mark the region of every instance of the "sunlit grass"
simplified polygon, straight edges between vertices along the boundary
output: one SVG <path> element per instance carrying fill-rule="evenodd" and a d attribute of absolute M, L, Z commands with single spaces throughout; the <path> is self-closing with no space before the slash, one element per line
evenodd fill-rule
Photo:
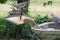
<path fill-rule="evenodd" d="M 0 18 L 3 18 L 7 16 L 7 14 L 3 13 L 1 15 L 0 13 Z"/>
<path fill-rule="evenodd" d="M 47 15 L 50 16 L 50 12 L 49 11 L 45 12 L 35 11 L 29 11 L 28 14 L 29 15 L 33 17 L 35 17 L 37 15 L 41 15 L 42 17 Z"/>
<path fill-rule="evenodd" d="M 7 1 L 7 3 L 5 4 L 11 5 L 11 6 L 17 3 L 17 1 Z"/>
<path fill-rule="evenodd" d="M 41 0 L 30 0 L 30 5 L 31 5 L 35 6 L 33 5 L 40 6 L 44 4 L 42 3 L 46 3 L 50 0 L 43 0 L 45 1 Z M 53 6 L 60 6 L 60 0 L 52 0 L 53 4 Z"/>

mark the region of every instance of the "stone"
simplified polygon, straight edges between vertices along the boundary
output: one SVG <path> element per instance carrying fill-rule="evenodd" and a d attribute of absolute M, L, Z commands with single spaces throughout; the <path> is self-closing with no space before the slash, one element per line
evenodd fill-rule
<path fill-rule="evenodd" d="M 5 20 L 9 21 L 17 25 L 23 24 L 25 20 L 27 21 L 25 22 L 32 20 L 30 21 L 35 20 L 27 16 L 22 15 L 22 19 L 20 21 L 20 16 L 18 15 L 19 16 L 14 16 L 6 17 Z M 28 20 L 26 20 L 27 18 Z"/>
<path fill-rule="evenodd" d="M 60 29 L 60 24 L 53 22 L 48 22 L 44 23 L 37 25 L 41 27 L 39 28 L 46 29 L 51 28 Z"/>

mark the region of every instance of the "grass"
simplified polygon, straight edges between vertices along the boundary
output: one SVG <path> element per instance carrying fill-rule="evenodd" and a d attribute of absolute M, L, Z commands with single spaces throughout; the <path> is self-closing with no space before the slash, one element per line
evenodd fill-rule
<path fill-rule="evenodd" d="M 49 9 L 48 11 L 45 10 L 43 9 L 44 11 L 40 11 L 41 9 L 40 8 L 42 7 L 42 5 L 44 2 L 47 2 L 47 0 L 44 1 L 43 0 L 30 0 L 30 5 L 31 7 L 30 7 L 31 9 L 29 9 L 29 15 L 32 15 L 33 16 L 36 15 L 36 14 L 43 15 L 43 16 L 47 14 L 50 15 L 50 11 L 49 10 L 50 10 L 50 6 L 48 6 L 48 8 L 46 7 L 45 8 Z M 52 0 L 53 1 L 53 6 L 52 6 L 53 8 L 57 5 L 60 6 L 60 0 Z M 12 6 L 12 5 L 17 3 L 17 1 L 15 1 L 13 2 L 13 1 L 7 1 L 6 5 L 9 5 Z M 4 13 L 7 13 L 8 14 L 7 12 L 9 11 L 5 11 L 5 10 L 0 8 L 1 9 L 1 12 L 2 12 L 0 15 L 1 16 L 2 13 L 4 14 Z M 10 10 L 10 9 L 7 9 Z M 33 14 L 35 14 L 33 15 Z M 7 7 L 7 6 L 6 6 Z M 40 7 L 40 8 L 39 8 Z M 36 10 L 37 9 L 37 10 Z M 40 9 L 40 10 L 39 10 Z M 39 11 L 38 11 L 39 10 Z"/>
<path fill-rule="evenodd" d="M 7 16 L 4 12 L 3 14 L 0 14 L 0 18 L 3 18 Z"/>
<path fill-rule="evenodd" d="M 31 0 L 30 3 L 30 5 L 40 5 L 41 6 L 45 1 L 47 4 L 48 0 L 46 0 L 42 1 L 44 0 Z M 54 6 L 60 6 L 60 0 L 52 0 Z"/>
<path fill-rule="evenodd" d="M 47 15 L 51 17 L 50 14 L 50 12 L 49 11 L 45 12 L 41 11 L 43 12 L 39 11 L 41 12 L 37 11 L 31 11 L 27 12 L 30 13 L 28 15 L 32 16 L 34 19 L 36 15 L 41 15 L 43 17 Z"/>
<path fill-rule="evenodd" d="M 1 17 L 8 15 L 9 11 L 11 11 L 11 8 L 10 7 L 12 6 L 4 4 L 0 4 L 0 16 L 3 16 Z"/>
<path fill-rule="evenodd" d="M 0 38 L 3 38 L 4 37 L 4 38 L 9 38 L 10 37 L 11 38 L 12 37 L 13 38 L 15 37 L 15 30 L 16 30 L 16 25 L 12 23 L 5 20 L 4 20 L 4 17 L 6 17 L 7 15 L 6 13 L 0 13 Z M 11 34 L 11 37 L 10 37 L 10 34 Z M 3 36 L 4 35 L 4 36 Z M 13 36 L 14 36 L 14 37 Z"/>
<path fill-rule="evenodd" d="M 17 3 L 17 1 L 7 1 L 7 3 L 5 4 L 11 5 L 11 6 Z"/>
<path fill-rule="evenodd" d="M 42 1 L 44 0 L 30 0 L 30 4 L 29 9 L 30 13 L 29 14 L 33 16 L 36 15 L 37 14 L 41 15 L 42 13 L 42 16 L 46 15 L 46 14 L 50 16 L 51 12 L 52 13 L 60 17 L 60 7 L 59 9 L 60 5 L 60 0 L 51 0 L 53 1 L 53 5 L 52 6 L 48 5 L 45 7 L 43 7 L 43 3 L 48 1 L 46 0 Z M 33 15 L 33 14 L 34 14 L 35 15 Z"/>
<path fill-rule="evenodd" d="M 47 2 L 47 0 L 44 1 L 43 0 L 30 0 L 30 8 L 29 8 L 29 12 L 28 13 L 29 13 L 29 15 L 31 15 L 33 16 L 37 14 L 39 14 L 39 15 L 43 15 L 43 16 L 45 15 L 48 14 L 50 16 L 51 11 L 50 10 L 51 10 L 51 8 L 54 8 L 53 11 L 56 12 L 56 15 L 58 13 L 58 16 L 60 12 L 58 13 L 58 11 L 60 11 L 60 10 L 58 10 L 60 6 L 60 0 L 57 0 L 57 1 L 56 0 L 52 0 L 53 1 L 53 5 L 51 6 L 48 5 L 46 7 L 44 7 L 42 5 L 44 2 Z M 12 5 L 17 3 L 17 1 L 15 1 L 13 2 L 13 1 L 7 1 L 7 3 L 6 3 L 6 9 L 8 4 L 9 5 L 12 6 Z M 10 9 L 7 10 L 2 9 L 2 7 L 0 8 L 1 9 L 0 11 L 3 12 L 0 14 L 5 13 L 8 14 L 8 12 L 10 11 Z M 41 10 L 41 8 L 43 9 Z M 32 15 L 33 13 L 34 15 Z M 58 8 L 56 9 L 56 8 Z M 57 7 L 58 6 L 58 7 Z M 47 10 L 46 10 L 47 9 Z M 9 11 L 8 10 L 9 10 Z"/>

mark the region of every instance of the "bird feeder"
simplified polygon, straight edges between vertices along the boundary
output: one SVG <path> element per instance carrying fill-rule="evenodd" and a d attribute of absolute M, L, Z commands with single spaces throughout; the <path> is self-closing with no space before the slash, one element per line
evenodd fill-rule
<path fill-rule="evenodd" d="M 20 3 L 13 6 L 18 10 L 14 10 L 20 14 L 21 15 L 14 16 L 10 16 L 12 15 L 5 17 L 5 21 L 6 20 L 15 24 L 18 25 L 16 35 L 16 40 L 18 40 L 18 35 L 19 29 L 18 29 L 22 23 L 23 25 L 24 23 L 24 19 L 29 19 L 29 17 L 22 15 L 23 13 L 23 7 L 29 2 L 22 2 L 24 3 Z M 23 20 L 22 21 L 22 19 L 23 19 Z"/>

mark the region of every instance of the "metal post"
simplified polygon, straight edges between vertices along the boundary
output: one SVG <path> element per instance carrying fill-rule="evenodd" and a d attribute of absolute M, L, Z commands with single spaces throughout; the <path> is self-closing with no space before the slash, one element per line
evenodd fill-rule
<path fill-rule="evenodd" d="M 23 12 L 23 8 L 21 8 L 20 17 L 20 21 L 22 18 Z"/>
<path fill-rule="evenodd" d="M 17 27 L 16 36 L 16 40 L 18 40 L 18 36 L 19 30 L 19 26 Z"/>

